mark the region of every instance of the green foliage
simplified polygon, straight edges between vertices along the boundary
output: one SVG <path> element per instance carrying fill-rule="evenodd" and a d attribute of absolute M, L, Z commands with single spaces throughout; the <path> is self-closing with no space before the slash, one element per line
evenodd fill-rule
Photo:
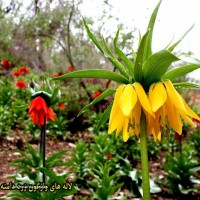
<path fill-rule="evenodd" d="M 39 156 L 39 150 L 37 151 L 29 144 L 26 145 L 27 149 L 27 152 L 21 151 L 22 150 L 17 150 L 23 157 L 24 158 L 19 158 L 14 160 L 12 164 L 13 166 L 18 167 L 19 171 L 19 173 L 24 174 L 24 173 L 28 175 L 29 178 L 37 182 L 37 181 L 41 181 L 38 176 L 38 168 L 41 167 L 41 161 L 42 163 L 41 156 L 40 154 Z M 55 153 L 46 159 L 46 168 L 49 169 L 53 167 L 60 166 L 65 166 L 66 164 L 61 159 L 62 156 L 66 154 L 67 151 L 61 151 Z M 35 170 L 32 170 L 33 169 Z"/>
<path fill-rule="evenodd" d="M 191 148 L 190 145 L 185 145 L 183 149 L 182 148 L 182 153 L 179 152 L 172 156 L 168 154 L 166 162 L 164 165 L 164 170 L 168 173 L 167 178 L 168 185 L 172 192 L 176 195 L 187 194 L 197 191 L 197 189 L 193 187 L 196 179 L 195 176 L 196 172 L 200 170 L 199 166 L 198 168 L 198 163 L 196 159 L 194 159 L 194 152 Z"/>
<path fill-rule="evenodd" d="M 34 193 L 31 193 L 29 188 L 25 189 L 16 189 L 12 191 L 8 194 L 9 198 L 7 199 L 11 199 L 15 198 L 18 199 L 26 197 L 32 199 L 41 199 L 45 200 L 46 199 L 55 200 L 61 197 L 71 195 L 75 193 L 76 191 L 74 183 L 67 183 L 66 180 L 69 174 L 70 173 L 57 174 L 51 170 L 53 167 L 60 166 L 66 166 L 67 164 L 63 162 L 61 157 L 66 154 L 67 151 L 56 152 L 46 159 L 46 164 L 45 168 L 41 167 L 42 161 L 41 155 L 34 149 L 31 145 L 27 144 L 27 152 L 17 150 L 24 158 L 18 158 L 13 161 L 12 165 L 18 168 L 18 173 L 14 174 L 15 175 L 9 176 L 15 179 L 15 185 L 24 185 L 28 184 L 29 186 L 36 187 L 36 185 L 45 186 L 42 190 L 37 188 L 37 190 L 32 188 L 32 192 L 34 190 Z M 42 184 L 42 173 L 44 173 L 46 177 L 46 182 Z M 70 189 L 63 188 L 69 186 L 70 184 Z"/>
<path fill-rule="evenodd" d="M 198 132 L 194 132 L 191 136 L 191 141 L 195 151 L 194 154 L 197 158 L 198 159 L 200 159 L 200 131 L 196 131 Z"/>
<path fill-rule="evenodd" d="M 134 67 L 134 63 L 129 60 L 126 55 L 121 51 L 123 50 L 120 50 L 117 46 L 117 42 L 119 35 L 119 28 L 118 30 L 115 37 L 113 41 L 116 55 L 122 60 L 125 66 L 127 66 L 128 71 L 130 72 L 132 76 L 134 76 L 134 72 L 133 71 Z"/>
<path fill-rule="evenodd" d="M 84 18 L 83 17 L 83 22 L 86 29 L 88 35 L 93 42 L 105 57 L 116 67 L 123 76 L 127 78 L 128 76 L 127 72 L 125 70 L 124 66 L 118 61 L 116 57 L 112 52 L 110 48 L 106 42 L 104 38 L 103 37 L 103 42 L 102 42 L 103 44 L 100 43 L 93 34 L 90 30 Z M 71 78 L 73 78 L 72 76 Z"/>
<path fill-rule="evenodd" d="M 178 41 L 173 44 L 168 46 L 167 48 L 166 46 L 167 50 L 171 51 L 170 52 L 174 50 L 174 49 L 185 37 L 192 29 L 194 26 L 193 24 L 183 35 Z"/>
<path fill-rule="evenodd" d="M 142 38 L 140 42 L 140 44 L 138 48 L 138 51 L 136 56 L 135 61 L 134 73 L 135 79 L 137 82 L 141 82 L 143 78 L 142 70 L 142 66 L 145 60 L 145 55 L 144 57 L 145 52 L 145 48 L 147 37 L 149 33 L 149 30 Z"/>
<path fill-rule="evenodd" d="M 70 160 L 67 162 L 67 166 L 68 164 L 70 170 L 75 173 L 76 177 L 76 183 L 82 187 L 86 186 L 87 184 L 86 178 L 87 178 L 89 172 L 88 161 L 87 159 L 88 155 L 88 145 L 85 141 L 81 140 L 76 144 L 76 146 L 73 153 L 72 152 Z"/>
<path fill-rule="evenodd" d="M 181 67 L 175 68 L 165 73 L 164 76 L 161 77 L 164 79 L 169 79 L 173 81 L 178 78 L 187 74 L 190 72 L 195 70 L 199 68 L 200 66 L 196 64 L 188 64 L 190 65 L 186 65 Z"/>
<path fill-rule="evenodd" d="M 136 163 L 140 158 L 140 154 L 138 142 L 137 140 L 133 138 L 129 140 L 125 143 L 121 140 L 117 140 L 114 136 L 109 138 L 105 133 L 100 133 L 94 137 L 94 142 L 90 146 L 89 158 L 90 156 L 91 160 L 89 163 L 90 171 L 92 176 L 95 180 L 91 182 L 97 189 L 99 181 L 99 175 L 103 169 L 101 169 L 102 165 L 110 168 L 109 172 L 111 176 L 117 172 L 118 174 L 113 181 L 119 184 L 123 183 L 123 188 L 128 189 L 131 193 L 133 197 L 141 196 L 141 190 L 142 182 L 141 173 L 135 167 Z M 161 191 L 161 190 L 151 178 L 151 193 L 157 193 Z M 152 157 L 156 158 L 157 151 L 152 152 Z M 97 174 L 95 173 L 100 172 Z"/>
<path fill-rule="evenodd" d="M 0 78 L 0 135 L 6 135 L 12 133 L 14 128 L 20 128 L 24 127 L 23 123 L 26 118 L 26 113 L 24 105 L 27 105 L 28 99 L 30 96 L 29 92 L 25 87 L 23 91 L 15 87 L 14 82 L 9 80 L 10 76 L 9 78 L 3 76 L 1 80 Z"/>
<path fill-rule="evenodd" d="M 172 62 L 179 60 L 179 59 L 168 51 L 167 50 L 163 50 L 153 54 L 147 58 L 147 59 L 144 63 L 143 67 L 144 81 L 144 85 L 147 86 L 153 83 L 158 82 L 161 78 L 166 72 Z"/>
<path fill-rule="evenodd" d="M 177 82 L 179 83 L 175 83 L 173 84 L 176 89 L 186 89 L 190 88 L 193 89 L 191 88 L 196 89 L 200 88 L 200 86 L 196 84 L 192 83 L 184 82 Z"/>
<path fill-rule="evenodd" d="M 158 11 L 161 4 L 162 0 L 160 0 L 154 10 L 150 18 L 147 29 L 147 33 L 149 30 L 149 35 L 148 33 L 144 49 L 144 59 L 143 59 L 144 61 L 147 60 L 148 57 L 152 55 L 152 39 L 154 27 L 156 20 Z"/>
<path fill-rule="evenodd" d="M 148 141 L 147 145 L 148 155 L 149 160 L 155 160 L 159 159 L 160 155 L 160 151 L 163 144 L 163 141 L 162 143 L 158 142 L 155 142 L 153 138 L 150 138 Z"/>
<path fill-rule="evenodd" d="M 117 171 L 111 175 L 110 174 L 111 169 L 112 169 L 110 165 L 106 164 L 104 165 L 100 164 L 96 167 L 98 168 L 93 169 L 93 172 L 89 173 L 96 179 L 93 181 L 89 181 L 88 183 L 94 188 L 90 190 L 94 197 L 94 199 L 105 200 L 109 200 L 114 193 L 121 187 L 122 187 L 123 183 L 117 184 L 116 183 L 114 180 L 118 177 L 119 173 L 118 171 Z"/>
<path fill-rule="evenodd" d="M 95 157 L 96 162 L 90 162 L 90 166 L 91 168 L 95 168 L 98 163 L 104 164 L 109 161 L 107 157 L 108 154 L 112 154 L 111 155 L 115 154 L 115 148 L 112 144 L 112 140 L 109 139 L 105 133 L 106 132 L 102 132 L 97 135 L 94 136 L 94 143 L 91 143 L 90 146 L 91 152 L 89 156 L 91 157 L 89 158 Z"/>
<path fill-rule="evenodd" d="M 118 74 L 109 70 L 97 69 L 92 69 L 90 70 L 81 70 L 73 72 L 63 75 L 59 77 L 54 78 L 51 80 L 60 80 L 68 78 L 97 78 L 113 80 L 117 82 L 123 83 L 127 83 L 128 81 L 125 77 Z"/>
<path fill-rule="evenodd" d="M 7 135 L 10 130 L 10 126 L 11 128 L 14 124 L 13 118 L 13 114 L 9 112 L 9 107 L 7 106 L 0 106 L 0 133 L 1 131 L 0 135 L 2 136 L 3 135 Z"/>
<path fill-rule="evenodd" d="M 40 171 L 45 173 L 45 174 L 47 178 L 47 182 L 44 184 L 40 182 L 33 182 L 26 176 L 22 178 L 21 179 L 19 174 L 16 178 L 22 182 L 15 184 L 21 186 L 19 185 L 27 186 L 26 184 L 33 187 L 32 189 L 26 188 L 28 189 L 15 190 L 11 191 L 8 195 L 8 196 L 9 197 L 4 200 L 10 199 L 14 199 L 19 200 L 22 198 L 27 198 L 31 200 L 33 199 L 38 200 L 43 200 L 47 199 L 52 200 L 56 200 L 62 197 L 72 195 L 76 192 L 75 186 L 74 184 L 69 182 L 70 183 L 65 182 L 68 175 L 67 173 L 60 175 L 58 175 L 51 170 L 49 170 L 45 168 L 39 168 Z M 39 186 L 38 187 L 38 188 L 35 187 Z M 39 188 L 42 187 L 44 188 Z M 30 192 L 33 191 L 35 192 Z"/>
<path fill-rule="evenodd" d="M 91 103 L 88 104 L 82 109 L 81 110 L 78 114 L 78 116 L 85 112 L 88 108 L 89 108 L 103 99 L 108 96 L 109 96 L 115 92 L 116 91 L 112 89 L 108 89 L 105 91 L 91 102 Z"/>
<path fill-rule="evenodd" d="M 102 125 L 106 123 L 109 118 L 112 106 L 112 102 L 106 109 L 102 115 L 101 116 L 97 123 L 96 127 L 95 128 L 96 132 L 100 131 L 99 130 L 102 126 Z"/>

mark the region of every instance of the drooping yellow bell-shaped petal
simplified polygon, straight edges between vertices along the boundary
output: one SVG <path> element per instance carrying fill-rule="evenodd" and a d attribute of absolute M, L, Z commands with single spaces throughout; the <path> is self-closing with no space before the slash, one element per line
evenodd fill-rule
<path fill-rule="evenodd" d="M 142 108 L 147 112 L 154 117 L 155 117 L 154 113 L 152 111 L 150 103 L 146 94 L 141 84 L 136 82 L 133 84 L 133 85 L 135 89 L 139 100 L 141 105 L 142 105 Z"/>
<path fill-rule="evenodd" d="M 152 109 L 153 112 L 155 112 L 162 106 L 163 106 L 167 99 L 167 93 L 165 88 L 162 82 L 157 82 L 159 83 L 153 84 L 150 86 L 149 95 L 149 99 Z"/>
<path fill-rule="evenodd" d="M 130 84 L 129 84 L 125 86 L 121 95 L 119 102 L 120 109 L 121 109 L 123 114 L 128 117 L 132 111 L 137 101 L 137 95 L 132 85 Z"/>
<path fill-rule="evenodd" d="M 151 84 L 149 90 L 148 97 L 150 104 L 153 102 L 153 96 L 152 95 L 154 88 L 156 84 L 157 83 L 152 83 L 154 84 Z M 150 94 L 151 94 L 151 95 L 150 96 Z"/>
<path fill-rule="evenodd" d="M 182 98 L 182 100 L 187 112 L 187 116 L 188 115 L 191 117 L 196 119 L 200 121 L 200 117 L 193 111 L 191 110 L 185 101 L 179 93 L 181 100 Z"/>
<path fill-rule="evenodd" d="M 171 82 L 171 81 L 167 80 L 169 81 L 165 81 L 164 84 L 165 84 L 168 96 L 171 102 L 174 106 L 177 111 L 180 115 L 186 122 L 192 126 L 195 126 L 194 122 L 188 117 L 188 116 L 192 117 L 196 119 L 200 119 L 199 118 L 188 106 L 180 94 L 176 91 Z"/>
<path fill-rule="evenodd" d="M 114 132 L 116 129 L 116 134 L 117 136 L 122 129 L 123 127 L 124 116 L 119 108 L 118 111 L 114 117 L 113 118 L 111 122 L 109 123 L 108 134 L 110 134 Z"/>
<path fill-rule="evenodd" d="M 126 85 L 123 84 L 119 85 L 119 86 L 116 91 L 113 104 L 110 115 L 109 124 L 111 124 L 113 119 L 116 115 L 118 113 L 119 107 L 119 100 L 121 96 L 123 90 L 125 86 Z"/>
<path fill-rule="evenodd" d="M 172 104 L 173 104 L 180 114 L 185 115 L 186 113 L 186 109 L 183 102 L 181 97 L 180 97 L 178 93 L 175 89 L 172 83 L 170 83 L 172 82 L 168 80 L 164 82 L 164 84 L 166 88 L 168 97 L 170 100 Z"/>
<path fill-rule="evenodd" d="M 193 121 L 185 114 L 180 113 L 181 116 L 184 120 L 185 121 L 192 126 L 195 127 L 195 125 Z"/>
<path fill-rule="evenodd" d="M 182 133 L 182 122 L 180 116 L 177 111 L 173 105 L 170 101 L 169 99 L 168 99 L 165 104 L 164 106 L 165 106 L 166 113 L 168 121 L 170 125 L 173 130 L 180 134 Z"/>

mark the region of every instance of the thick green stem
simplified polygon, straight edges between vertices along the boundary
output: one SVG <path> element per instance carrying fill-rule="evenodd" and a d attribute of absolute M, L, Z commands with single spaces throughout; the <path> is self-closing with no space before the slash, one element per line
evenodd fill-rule
<path fill-rule="evenodd" d="M 142 174 L 142 180 L 143 196 L 143 200 L 149 200 L 151 199 L 150 194 L 150 190 L 149 173 L 148 157 L 147 144 L 147 140 L 146 123 L 146 119 L 144 114 L 143 111 L 141 116 L 140 139 L 140 146 L 141 156 Z"/>

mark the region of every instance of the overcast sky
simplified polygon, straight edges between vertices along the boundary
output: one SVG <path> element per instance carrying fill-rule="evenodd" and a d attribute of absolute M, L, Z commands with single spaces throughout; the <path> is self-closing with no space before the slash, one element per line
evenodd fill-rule
<path fill-rule="evenodd" d="M 199 0 L 163 0 L 158 13 L 157 20 L 155 26 L 153 38 L 153 50 L 157 51 L 163 48 L 174 38 L 173 42 L 178 39 L 194 24 L 195 26 L 191 31 L 180 44 L 176 49 L 177 51 L 180 50 L 183 52 L 188 52 L 190 51 L 194 53 L 194 57 L 200 59 L 200 11 Z M 135 26 L 137 28 L 144 34 L 148 23 L 149 18 L 153 10 L 159 1 L 157 0 L 109 0 L 108 2 L 112 5 L 111 14 L 119 18 L 120 21 L 127 25 L 130 29 L 134 30 Z M 102 1 L 96 0 L 84 0 L 83 15 L 92 16 L 97 16 L 101 11 L 100 6 Z M 191 74 L 191 76 L 200 79 L 200 70 L 197 70 Z M 112 28 L 116 31 L 116 24 L 110 24 L 109 20 L 107 23 L 108 27 Z"/>

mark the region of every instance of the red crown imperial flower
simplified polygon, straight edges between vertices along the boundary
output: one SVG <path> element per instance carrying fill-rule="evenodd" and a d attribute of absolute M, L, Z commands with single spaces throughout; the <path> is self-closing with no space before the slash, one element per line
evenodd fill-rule
<path fill-rule="evenodd" d="M 50 118 L 53 122 L 55 119 L 55 114 L 52 109 L 48 107 L 45 101 L 42 97 L 38 96 L 32 100 L 29 109 L 29 115 L 30 115 L 32 119 L 34 124 L 38 123 L 39 127 L 40 126 L 44 125 L 44 121 L 46 117 L 46 121 L 49 121 Z"/>

